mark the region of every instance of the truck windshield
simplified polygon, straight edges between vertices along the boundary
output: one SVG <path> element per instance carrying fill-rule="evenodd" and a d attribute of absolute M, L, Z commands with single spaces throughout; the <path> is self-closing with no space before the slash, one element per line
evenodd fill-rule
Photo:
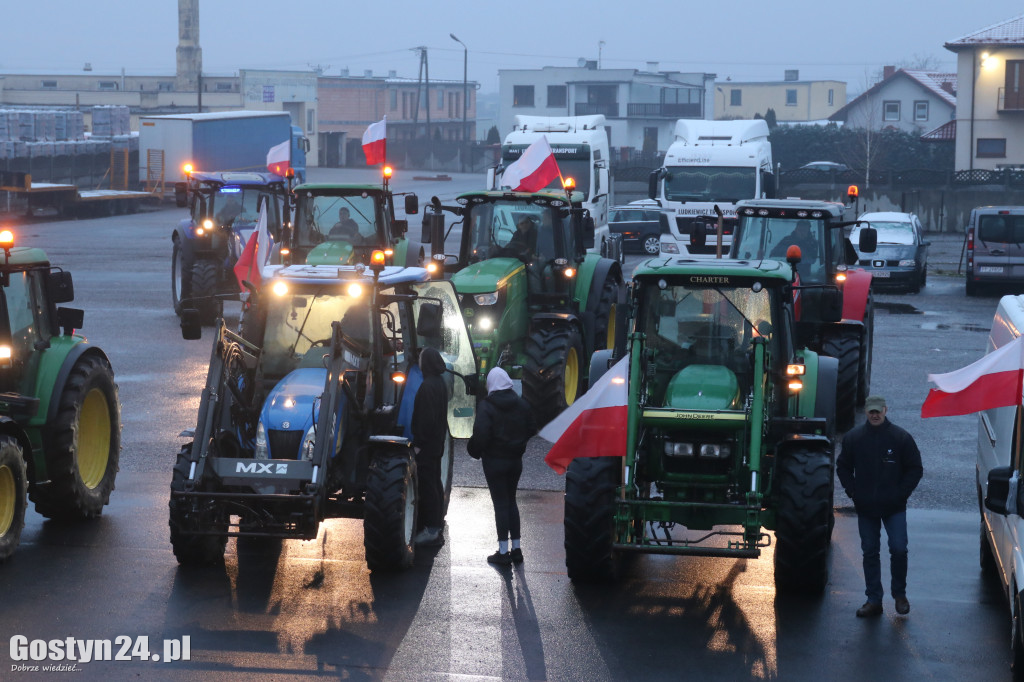
<path fill-rule="evenodd" d="M 569 218 L 563 217 L 553 208 L 524 201 L 500 201 L 469 205 L 465 224 L 469 226 L 469 260 L 474 262 L 491 258 L 530 256 L 530 260 L 546 261 L 556 257 L 554 225 L 560 225 Z M 567 234 L 569 230 L 561 230 Z"/>
<path fill-rule="evenodd" d="M 792 245 L 800 246 L 802 261 L 797 265 L 802 284 L 824 283 L 828 277 L 825 258 L 825 249 L 829 247 L 825 222 L 817 219 L 742 216 L 739 232 L 739 240 L 734 242 L 732 253 L 739 259 L 750 260 L 769 259 L 785 261 L 788 248 Z"/>
<path fill-rule="evenodd" d="M 741 200 L 755 198 L 757 194 L 757 169 L 752 167 L 690 167 L 676 166 L 667 168 L 664 184 L 665 199 L 669 201 L 685 202 L 689 201 L 735 203 Z"/>
<path fill-rule="evenodd" d="M 295 219 L 295 243 L 297 247 L 311 247 L 326 241 L 345 241 L 354 245 L 375 245 L 383 241 L 379 235 L 379 225 L 383 220 L 383 213 L 375 196 L 364 193 L 360 195 L 345 196 L 335 195 L 299 196 Z"/>

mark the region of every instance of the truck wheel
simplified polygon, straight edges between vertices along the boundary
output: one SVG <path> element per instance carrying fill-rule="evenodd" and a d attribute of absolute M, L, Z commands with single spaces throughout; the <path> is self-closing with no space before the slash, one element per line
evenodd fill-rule
<path fill-rule="evenodd" d="M 826 452 L 797 448 L 782 455 L 779 461 L 777 524 L 774 560 L 776 589 L 782 591 L 820 594 L 825 588 L 828 578 L 828 555 L 830 544 L 830 517 L 833 507 L 833 470 L 831 456 Z"/>
<path fill-rule="evenodd" d="M 364 543 L 367 566 L 372 571 L 383 571 L 409 568 L 414 558 L 413 538 L 416 525 L 416 513 L 418 504 L 415 465 L 410 456 L 375 456 L 372 461 L 367 474 L 364 522 Z"/>
<path fill-rule="evenodd" d="M 22 449 L 12 437 L 0 437 L 0 563 L 6 561 L 18 547 L 23 527 L 27 501 L 26 497 L 27 479 L 25 462 Z"/>
<path fill-rule="evenodd" d="M 446 517 L 449 506 L 453 482 L 454 468 L 454 439 L 447 433 L 440 466 L 441 472 L 443 491 L 443 495 L 442 518 Z"/>
<path fill-rule="evenodd" d="M 616 303 L 618 299 L 618 291 L 619 283 L 616 278 L 610 276 L 605 279 L 597 309 L 595 334 L 594 341 L 595 350 L 609 349 L 614 348 L 616 331 Z"/>
<path fill-rule="evenodd" d="M 227 540 L 227 530 L 228 518 L 221 504 L 215 501 L 200 502 L 198 505 L 171 497 L 169 504 L 169 516 L 170 540 L 174 554 L 180 565 L 190 567 L 222 564 Z M 191 463 L 189 459 L 192 443 L 186 443 L 179 452 L 172 476 L 171 492 L 183 491 L 190 471 Z M 224 534 L 212 535 L 198 535 L 187 532 L 198 530 L 222 529 Z"/>
<path fill-rule="evenodd" d="M 525 346 L 526 361 L 523 373 L 522 387 L 524 399 L 531 405 L 540 424 L 545 424 L 574 402 L 578 395 L 581 382 L 583 362 L 582 342 L 577 328 L 567 325 L 555 326 L 545 326 L 536 330 L 527 338 Z"/>
<path fill-rule="evenodd" d="M 1018 680 L 1024 677 L 1024 626 L 1021 613 L 1022 603 L 1021 596 L 1015 583 L 1011 595 L 1011 669 L 1013 673 L 1014 679 Z"/>
<path fill-rule="evenodd" d="M 836 392 L 836 413 L 837 425 L 840 430 L 847 430 L 854 425 L 856 413 L 856 404 L 858 392 L 859 350 L 860 345 L 857 337 L 851 334 L 839 334 L 825 338 L 823 345 L 823 353 L 838 360 L 838 374 Z"/>
<path fill-rule="evenodd" d="M 200 260 L 193 264 L 191 275 L 191 286 L 192 294 L 195 299 L 195 308 L 199 310 L 200 324 L 208 326 L 212 326 L 223 313 L 223 301 L 213 297 L 219 292 L 219 273 L 220 269 L 216 263 L 210 260 Z"/>
<path fill-rule="evenodd" d="M 32 495 L 36 510 L 47 518 L 69 520 L 97 517 L 108 502 L 119 466 L 120 436 L 121 431 L 118 392 L 111 367 L 105 358 L 94 354 L 81 357 L 75 363 L 60 395 L 56 417 L 44 433 L 45 459 L 51 482 L 47 485 L 38 487 Z"/>
<path fill-rule="evenodd" d="M 857 406 L 861 407 L 865 404 L 867 396 L 870 395 L 870 380 L 873 352 L 873 306 L 869 300 L 865 317 L 865 331 L 858 358 L 858 377 Z"/>
<path fill-rule="evenodd" d="M 568 577 L 574 582 L 609 582 L 617 577 L 617 558 L 613 549 L 615 494 L 621 478 L 622 459 L 617 457 L 579 457 L 572 461 L 567 471 L 564 504 L 564 545 Z"/>
<path fill-rule="evenodd" d="M 191 298 L 191 276 L 184 273 L 191 273 L 191 267 L 185 258 L 185 250 L 178 239 L 173 239 L 171 276 L 172 296 L 173 307 L 176 314 L 180 316 L 182 312 L 182 300 Z"/>

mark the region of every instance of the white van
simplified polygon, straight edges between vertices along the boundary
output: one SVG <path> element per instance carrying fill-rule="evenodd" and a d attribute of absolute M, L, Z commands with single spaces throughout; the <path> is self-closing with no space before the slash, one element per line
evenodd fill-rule
<path fill-rule="evenodd" d="M 1024 471 L 1024 459 L 1017 434 L 1017 412 L 1021 407 L 1005 407 L 979 412 L 977 471 L 978 500 L 981 513 L 980 560 L 983 571 L 998 576 L 1009 602 L 1012 620 L 1012 659 L 1015 678 L 1024 677 L 1024 581 L 1024 517 L 1024 496 L 1016 492 L 1024 493 L 1024 486 L 1017 485 Z M 991 352 L 1020 336 L 1024 326 L 1024 295 L 1009 295 L 1001 298 L 992 323 L 987 352 Z"/>

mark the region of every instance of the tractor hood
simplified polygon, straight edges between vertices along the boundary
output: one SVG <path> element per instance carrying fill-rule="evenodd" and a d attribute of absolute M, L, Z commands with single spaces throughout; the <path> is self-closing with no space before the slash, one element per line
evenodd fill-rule
<path fill-rule="evenodd" d="M 472 264 L 452 276 L 451 280 L 459 294 L 473 294 L 494 292 L 505 286 L 508 279 L 526 267 L 520 260 L 513 258 L 494 258 Z"/>
<path fill-rule="evenodd" d="M 682 369 L 670 380 L 665 397 L 665 407 L 682 410 L 739 410 L 740 402 L 739 386 L 735 374 L 727 368 L 720 366 L 695 364 Z"/>
<path fill-rule="evenodd" d="M 316 404 L 324 390 L 327 370 L 319 368 L 299 368 L 286 375 L 269 393 L 260 414 L 260 421 L 267 432 L 271 459 L 298 459 L 300 446 L 304 435 L 316 419 Z M 291 437 L 278 438 L 273 432 L 290 432 Z M 275 452 L 275 447 L 287 447 L 288 452 Z"/>
<path fill-rule="evenodd" d="M 306 263 L 312 265 L 346 265 L 351 263 L 353 251 L 353 247 L 350 243 L 343 241 L 327 241 L 317 246 L 310 251 L 306 258 Z"/>

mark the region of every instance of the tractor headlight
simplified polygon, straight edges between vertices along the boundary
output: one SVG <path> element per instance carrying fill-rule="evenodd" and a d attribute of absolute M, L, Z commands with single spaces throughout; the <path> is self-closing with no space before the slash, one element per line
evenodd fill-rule
<path fill-rule="evenodd" d="M 731 449 L 728 445 L 712 444 L 703 444 L 700 448 L 700 457 L 721 458 L 725 458 L 729 457 L 731 453 Z"/>
<path fill-rule="evenodd" d="M 306 460 L 311 461 L 313 457 L 313 451 L 316 437 L 315 428 L 315 423 L 309 427 L 303 439 L 300 450 L 300 458 Z"/>
<path fill-rule="evenodd" d="M 490 317 L 484 316 L 478 318 L 476 324 L 477 328 L 482 331 L 490 331 L 493 327 L 493 322 Z"/>
<path fill-rule="evenodd" d="M 692 457 L 694 453 L 694 445 L 691 443 L 685 443 L 665 442 L 664 447 L 665 455 L 675 457 Z"/>
<path fill-rule="evenodd" d="M 668 241 L 662 241 L 660 244 L 660 249 L 662 253 L 679 254 L 679 250 L 678 245 L 672 242 Z"/>
<path fill-rule="evenodd" d="M 254 459 L 268 459 L 267 438 L 265 428 L 261 420 L 257 426 L 255 441 Z"/>
<path fill-rule="evenodd" d="M 489 293 L 479 294 L 474 295 L 475 302 L 479 305 L 495 305 L 498 300 L 497 292 L 493 292 Z"/>
<path fill-rule="evenodd" d="M 915 267 L 916 263 L 915 259 L 905 259 L 899 261 L 899 267 Z"/>

